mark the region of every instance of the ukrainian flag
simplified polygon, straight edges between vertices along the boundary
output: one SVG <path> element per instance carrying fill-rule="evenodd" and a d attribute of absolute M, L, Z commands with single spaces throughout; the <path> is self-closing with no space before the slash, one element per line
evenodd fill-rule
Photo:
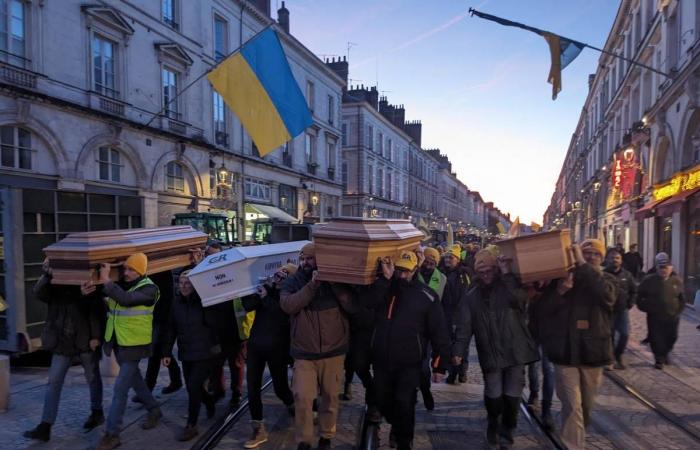
<path fill-rule="evenodd" d="M 552 33 L 546 32 L 542 32 L 541 34 L 549 45 L 551 61 L 550 71 L 548 77 L 548 81 L 552 86 L 552 98 L 555 99 L 561 90 L 562 82 L 562 78 L 561 71 L 565 68 L 580 54 L 584 47 L 584 44 L 570 40 Z"/>
<path fill-rule="evenodd" d="M 275 29 L 267 28 L 242 46 L 240 51 L 230 56 L 208 74 L 208 78 L 214 88 L 223 98 L 228 107 L 234 111 L 254 141 L 262 157 L 301 133 L 312 124 L 312 118 L 305 99 L 292 73 Z"/>

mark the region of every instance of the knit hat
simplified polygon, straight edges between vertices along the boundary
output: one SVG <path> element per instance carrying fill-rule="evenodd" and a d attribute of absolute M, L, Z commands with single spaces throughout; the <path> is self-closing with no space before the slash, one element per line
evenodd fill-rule
<path fill-rule="evenodd" d="M 289 275 L 293 275 L 295 274 L 297 270 L 297 266 L 292 263 L 288 263 L 286 264 L 279 269 L 281 270 L 285 270 Z"/>
<path fill-rule="evenodd" d="M 606 251 L 605 246 L 601 240 L 597 239 L 590 238 L 585 240 L 581 243 L 580 247 L 582 251 L 586 249 L 591 249 L 598 252 L 602 256 L 606 255 Z"/>
<path fill-rule="evenodd" d="M 440 260 L 440 255 L 439 251 L 433 248 L 429 247 L 428 247 L 424 249 L 424 255 L 427 261 L 427 259 L 429 259 L 433 261 L 433 262 L 437 264 Z"/>
<path fill-rule="evenodd" d="M 128 257 L 124 264 L 125 267 L 129 267 L 142 276 L 146 274 L 148 261 L 147 256 L 143 253 L 134 253 Z"/>
<path fill-rule="evenodd" d="M 302 248 L 300 253 L 305 255 L 308 256 L 315 256 L 315 247 L 314 243 L 306 243 Z"/>
<path fill-rule="evenodd" d="M 179 274 L 179 278 L 189 278 L 190 270 L 184 270 Z"/>
<path fill-rule="evenodd" d="M 408 271 L 412 271 L 416 268 L 418 259 L 414 252 L 407 251 L 403 251 L 400 256 L 395 262 L 395 267 L 401 269 L 407 270 Z"/>
<path fill-rule="evenodd" d="M 479 271 L 489 267 L 497 267 L 498 263 L 495 255 L 488 250 L 484 249 L 476 253 L 475 257 L 474 266 L 475 270 Z"/>
<path fill-rule="evenodd" d="M 658 267 L 664 267 L 670 265 L 670 258 L 668 254 L 664 252 L 659 252 L 655 257 L 655 265 Z"/>
<path fill-rule="evenodd" d="M 462 250 L 460 245 L 458 244 L 454 244 L 456 245 L 453 245 L 447 250 L 445 254 L 447 255 L 451 255 L 458 259 L 458 260 L 461 259 L 461 252 Z"/>

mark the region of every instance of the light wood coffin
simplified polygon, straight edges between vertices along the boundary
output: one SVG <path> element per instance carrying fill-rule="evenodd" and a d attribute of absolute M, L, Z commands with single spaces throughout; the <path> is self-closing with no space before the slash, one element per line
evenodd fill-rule
<path fill-rule="evenodd" d="M 151 274 L 184 267 L 190 264 L 190 249 L 204 248 L 208 239 L 207 235 L 188 226 L 171 226 L 167 227 L 87 232 L 70 234 L 60 241 L 44 248 L 45 255 L 49 258 L 50 266 L 53 270 L 52 284 L 78 285 L 91 278 L 96 282 L 98 278 L 97 266 L 101 263 L 109 263 L 114 265 L 110 275 L 113 280 L 117 280 L 119 275 L 119 267 L 132 253 L 143 252 L 148 256 L 147 274 Z"/>
<path fill-rule="evenodd" d="M 573 261 L 569 250 L 571 243 L 569 230 L 557 230 L 553 231 L 527 235 L 500 241 L 496 243 L 500 250 L 501 255 L 513 259 L 513 271 L 520 275 L 522 282 L 527 283 L 535 281 L 552 279 L 564 277 L 573 266 Z"/>
<path fill-rule="evenodd" d="M 412 225 L 409 220 L 387 219 L 339 218 L 322 225 L 317 225 L 313 231 L 319 280 L 362 285 L 374 283 L 377 273 L 377 259 L 388 255 L 397 260 L 403 250 L 414 250 L 425 237 L 423 233 Z"/>
<path fill-rule="evenodd" d="M 298 264 L 299 251 L 310 241 L 294 241 L 284 243 L 256 246 L 233 248 L 207 257 L 190 272 L 189 278 L 202 300 L 203 306 L 209 306 L 254 293 L 257 286 L 265 281 L 284 265 L 288 263 Z"/>

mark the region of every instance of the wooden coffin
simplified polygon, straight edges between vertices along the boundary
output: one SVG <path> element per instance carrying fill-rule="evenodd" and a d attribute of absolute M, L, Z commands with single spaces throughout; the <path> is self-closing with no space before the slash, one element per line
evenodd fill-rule
<path fill-rule="evenodd" d="M 290 263 L 298 265 L 298 258 L 301 248 L 310 241 L 295 241 L 283 243 L 246 247 L 236 247 L 207 257 L 190 272 L 189 278 L 200 297 L 204 306 L 209 306 L 254 293 L 257 286 L 264 282 L 285 264 Z"/>
<path fill-rule="evenodd" d="M 397 259 L 402 251 L 415 249 L 425 237 L 423 233 L 412 225 L 408 220 L 387 219 L 337 218 L 323 225 L 318 225 L 314 228 L 313 235 L 316 251 L 316 259 L 319 280 L 362 285 L 372 284 L 376 278 L 379 258 L 387 256 Z"/>
<path fill-rule="evenodd" d="M 573 259 L 570 253 L 571 240 L 569 230 L 557 230 L 553 231 L 527 235 L 500 241 L 496 243 L 500 250 L 501 256 L 513 259 L 513 271 L 519 274 L 523 283 L 565 277 L 567 273 L 573 266 Z"/>
<path fill-rule="evenodd" d="M 100 263 L 114 264 L 110 277 L 117 281 L 119 274 L 119 267 L 133 253 L 141 252 L 147 254 L 148 262 L 147 274 L 151 274 L 184 267 L 190 264 L 190 249 L 204 248 L 208 239 L 207 235 L 188 226 L 171 226 L 167 227 L 100 231 L 69 234 L 66 238 L 45 248 L 44 253 L 49 259 L 53 274 L 52 283 L 59 284 L 78 285 L 89 279 L 98 280 L 98 267 Z"/>

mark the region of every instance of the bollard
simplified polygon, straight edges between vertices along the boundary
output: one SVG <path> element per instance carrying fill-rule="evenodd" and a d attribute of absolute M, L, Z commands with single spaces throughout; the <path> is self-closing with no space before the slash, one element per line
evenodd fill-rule
<path fill-rule="evenodd" d="M 9 409 L 10 397 L 10 359 L 8 355 L 0 355 L 0 413 L 4 413 Z"/>
<path fill-rule="evenodd" d="M 109 356 L 103 355 L 100 361 L 100 372 L 103 377 L 116 377 L 119 372 L 119 367 L 115 357 L 113 350 Z"/>

